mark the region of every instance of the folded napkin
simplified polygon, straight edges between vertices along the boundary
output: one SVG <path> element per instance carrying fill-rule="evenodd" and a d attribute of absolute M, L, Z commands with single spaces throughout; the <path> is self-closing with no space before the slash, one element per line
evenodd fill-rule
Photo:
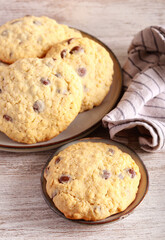
<path fill-rule="evenodd" d="M 130 128 L 137 127 L 139 131 L 139 135 L 138 138 L 141 148 L 149 152 L 165 149 L 165 54 L 165 27 L 155 26 L 151 26 L 138 33 L 135 36 L 128 50 L 128 57 L 123 68 L 124 80 L 124 88 L 125 92 L 116 108 L 109 112 L 103 119 L 103 125 L 109 128 L 110 139 L 111 138 L 118 141 L 123 141 L 123 137 L 120 136 L 122 131 Z"/>

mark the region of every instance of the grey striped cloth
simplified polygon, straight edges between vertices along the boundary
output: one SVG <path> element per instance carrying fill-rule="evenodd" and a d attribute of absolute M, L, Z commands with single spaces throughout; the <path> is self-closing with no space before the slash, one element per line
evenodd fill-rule
<path fill-rule="evenodd" d="M 149 152 L 165 149 L 165 27 L 155 26 L 151 26 L 138 33 L 135 36 L 128 50 L 128 57 L 123 68 L 124 80 L 124 86 L 125 92 L 123 96 L 115 109 L 114 109 L 103 118 L 103 125 L 109 128 L 110 139 L 111 138 L 118 141 L 125 142 L 125 140 L 122 135 L 122 131 L 130 128 L 137 127 L 139 133 L 138 140 L 141 148 Z"/>

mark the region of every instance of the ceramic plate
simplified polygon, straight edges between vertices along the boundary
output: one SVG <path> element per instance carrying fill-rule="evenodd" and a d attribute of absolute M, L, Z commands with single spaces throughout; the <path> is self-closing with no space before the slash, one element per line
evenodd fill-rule
<path fill-rule="evenodd" d="M 66 144 L 55 151 L 55 152 L 48 160 L 42 172 L 41 177 L 41 183 L 43 194 L 45 200 L 49 206 L 55 213 L 64 218 L 67 219 L 64 215 L 64 214 L 59 211 L 55 206 L 52 200 L 51 200 L 46 192 L 46 181 L 44 178 L 44 170 L 48 164 L 51 159 L 61 151 L 67 147 L 75 143 L 82 142 L 86 142 L 90 141 L 95 142 L 102 142 L 108 144 L 114 145 L 121 149 L 124 152 L 128 153 L 134 160 L 138 166 L 141 174 L 141 178 L 137 194 L 135 200 L 129 205 L 127 209 L 122 212 L 113 215 L 105 219 L 97 221 L 74 220 L 70 220 L 78 223 L 89 224 L 99 224 L 108 223 L 123 219 L 127 216 L 138 206 L 145 196 L 147 192 L 149 182 L 147 170 L 144 164 L 140 158 L 135 152 L 124 145 L 118 143 L 114 141 L 108 139 L 96 138 L 85 138 Z"/>
<path fill-rule="evenodd" d="M 85 136 L 94 130 L 99 125 L 102 118 L 114 107 L 118 100 L 121 92 L 122 82 L 122 73 L 120 65 L 116 57 L 112 51 L 104 44 L 94 37 L 82 31 L 83 36 L 89 37 L 98 42 L 104 47 L 106 48 L 110 55 L 113 61 L 114 65 L 114 70 L 113 81 L 109 92 L 103 101 L 102 104 L 96 107 L 91 110 L 78 114 L 74 121 L 70 124 L 68 128 L 56 137 L 48 141 L 34 144 L 26 144 L 18 143 L 10 139 L 4 134 L 0 132 L 0 150 L 10 151 L 17 152 L 31 152 L 47 150 L 59 147 L 59 146 L 71 141 Z"/>

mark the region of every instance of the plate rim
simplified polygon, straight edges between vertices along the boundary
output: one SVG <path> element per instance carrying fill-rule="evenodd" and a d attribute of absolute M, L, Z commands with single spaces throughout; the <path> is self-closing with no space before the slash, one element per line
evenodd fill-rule
<path fill-rule="evenodd" d="M 20 152 L 27 151 L 32 152 L 39 151 L 48 150 L 58 147 L 64 144 L 75 140 L 85 136 L 95 130 L 101 123 L 101 119 L 99 119 L 95 124 L 88 128 L 84 131 L 66 139 L 61 140 L 55 143 L 56 142 L 52 142 L 48 143 L 45 141 L 41 142 L 41 144 L 39 145 L 28 145 L 28 144 L 24 146 L 17 146 L 13 144 L 13 145 L 0 144 L 0 150 L 9 152 L 12 151 Z M 119 100 L 121 96 L 122 92 L 123 79 L 123 75 L 122 68 L 118 59 L 110 47 L 109 47 L 103 42 L 96 37 L 89 33 L 82 30 L 76 29 L 78 28 L 72 28 L 79 31 L 83 34 L 93 39 L 101 45 L 111 54 L 112 54 L 118 66 L 121 78 L 121 80 L 119 88 L 119 93 L 117 97 L 116 96 L 116 100 L 112 105 L 107 111 L 105 114 L 106 114 L 112 109 L 113 109 Z"/>
<path fill-rule="evenodd" d="M 49 157 L 45 164 L 41 172 L 40 182 L 41 186 L 42 195 L 45 201 L 51 210 L 59 216 L 62 217 L 67 220 L 70 221 L 81 224 L 93 225 L 102 224 L 112 223 L 123 219 L 132 213 L 139 205 L 142 202 L 146 195 L 149 189 L 149 176 L 148 171 L 144 163 L 141 158 L 133 149 L 128 146 L 124 144 L 122 144 L 111 139 L 104 138 L 100 137 L 90 137 L 88 138 L 82 138 L 63 145 L 56 149 Z M 142 166 L 145 173 L 146 181 L 145 191 L 139 201 L 129 211 L 125 212 L 130 205 L 133 204 L 136 199 L 136 196 L 133 202 L 124 210 L 122 216 L 117 216 L 117 215 L 122 214 L 122 212 L 117 213 L 106 218 L 101 220 L 95 221 L 89 221 L 72 219 L 66 218 L 64 214 L 57 209 L 51 199 L 46 192 L 46 195 L 45 193 L 44 186 L 44 182 L 46 181 L 44 177 L 44 170 L 53 157 L 59 153 L 62 150 L 73 144 L 83 141 L 88 141 L 92 140 L 96 140 L 98 142 L 106 141 L 110 144 L 114 144 L 116 146 L 120 148 L 120 146 L 123 147 L 133 153 L 138 159 Z M 116 215 L 117 217 L 114 219 L 107 219 L 110 217 Z M 142 177 L 140 180 L 139 187 L 142 179 Z M 137 194 L 139 190 L 139 188 L 138 187 L 138 189 Z M 50 203 L 51 201 L 52 205 Z"/>

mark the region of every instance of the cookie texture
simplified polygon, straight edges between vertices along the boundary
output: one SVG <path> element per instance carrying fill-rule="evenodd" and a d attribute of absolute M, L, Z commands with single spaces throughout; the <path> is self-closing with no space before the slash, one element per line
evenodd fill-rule
<path fill-rule="evenodd" d="M 0 60 L 7 63 L 12 63 L 21 58 L 28 58 L 43 57 L 51 46 L 56 43 L 70 37 L 81 37 L 81 33 L 72 29 L 67 26 L 59 24 L 54 20 L 44 16 L 40 17 L 30 16 L 25 16 L 25 17 L 13 20 L 6 23 L 0 27 Z"/>
<path fill-rule="evenodd" d="M 46 180 L 46 189 L 49 196 L 53 201 L 55 205 L 67 218 L 74 219 L 83 219 L 88 221 L 92 220 L 94 221 L 106 218 L 111 215 L 125 210 L 135 199 L 141 175 L 140 176 L 139 168 L 129 154 L 122 152 L 118 147 L 99 142 L 79 142 L 81 143 L 73 144 L 62 151 L 50 161 L 44 172 L 44 176 Z"/>
<path fill-rule="evenodd" d="M 7 67 L 8 65 L 8 64 L 1 61 L 0 62 L 0 68 L 2 66 L 3 67 Z"/>
<path fill-rule="evenodd" d="M 0 114 L 0 131 L 4 132 L 8 137 L 16 141 L 30 144 L 43 141 L 46 141 L 54 137 L 67 128 L 70 123 L 72 122 L 79 112 L 83 95 L 81 80 L 80 79 L 72 68 L 62 61 L 49 58 L 42 59 L 32 58 L 21 59 L 7 67 L 0 67 Z"/>
<path fill-rule="evenodd" d="M 72 66 L 80 77 L 81 77 L 84 91 L 84 96 L 81 108 L 81 112 L 87 110 L 91 109 L 95 106 L 99 106 L 107 94 L 109 90 L 110 86 L 112 82 L 113 68 L 113 62 L 109 54 L 104 47 L 92 40 L 88 38 L 72 38 L 56 44 L 47 52 L 46 57 L 53 57 L 59 59 L 61 59 Z"/>

